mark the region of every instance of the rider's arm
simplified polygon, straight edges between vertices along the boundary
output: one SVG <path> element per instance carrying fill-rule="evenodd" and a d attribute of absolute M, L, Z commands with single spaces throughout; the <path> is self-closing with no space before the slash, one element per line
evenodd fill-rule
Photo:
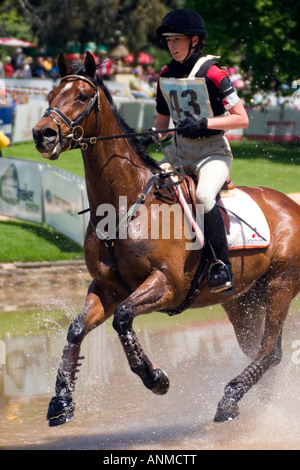
<path fill-rule="evenodd" d="M 158 113 L 157 113 L 155 121 L 154 126 L 157 130 L 164 129 L 168 129 L 169 127 L 170 119 L 170 115 L 165 115 Z M 160 139 L 166 135 L 168 134 L 158 134 L 158 138 Z"/>
<path fill-rule="evenodd" d="M 207 123 L 207 129 L 224 130 L 228 130 L 242 128 L 247 128 L 249 124 L 249 119 L 246 111 L 242 102 L 243 101 L 239 101 L 236 105 L 229 109 L 228 108 L 229 115 L 223 116 L 218 117 L 208 118 Z"/>

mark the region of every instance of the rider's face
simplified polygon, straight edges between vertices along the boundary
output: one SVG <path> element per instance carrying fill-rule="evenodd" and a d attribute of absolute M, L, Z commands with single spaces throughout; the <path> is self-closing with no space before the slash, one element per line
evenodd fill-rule
<path fill-rule="evenodd" d="M 190 45 L 191 39 L 192 41 L 192 46 L 196 45 L 198 41 L 198 37 L 193 35 L 192 39 L 190 37 L 186 36 L 178 35 L 180 36 L 169 36 L 167 37 L 167 41 L 168 47 L 174 59 L 179 62 L 183 62 L 187 57 L 189 55 L 193 53 L 189 51 L 190 47 Z"/>

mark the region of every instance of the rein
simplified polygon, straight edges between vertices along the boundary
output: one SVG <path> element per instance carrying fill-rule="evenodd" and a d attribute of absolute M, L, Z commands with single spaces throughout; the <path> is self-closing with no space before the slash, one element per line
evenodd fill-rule
<path fill-rule="evenodd" d="M 100 97 L 100 93 L 98 88 L 91 80 L 84 76 L 78 75 L 68 75 L 61 79 L 61 83 L 70 79 L 83 81 L 91 85 L 94 90 L 94 94 L 83 113 L 73 121 L 69 117 L 56 107 L 48 107 L 45 111 L 43 117 L 51 117 L 59 128 L 59 140 L 61 145 L 63 141 L 63 135 L 61 129 L 61 122 L 53 113 L 59 117 L 63 122 L 72 132 L 72 133 L 66 136 L 67 138 L 71 137 L 76 144 L 80 145 L 83 150 L 87 149 L 88 144 L 95 144 L 95 142 L 118 139 L 125 139 L 134 137 L 149 136 L 154 136 L 160 133 L 165 133 L 178 132 L 181 128 L 178 127 L 158 130 L 154 128 L 144 131 L 138 132 L 125 133 L 117 135 L 107 136 L 84 137 L 84 131 L 80 124 L 90 113 L 90 112 L 97 101 L 98 110 L 101 111 Z M 81 135 L 76 135 L 79 129 Z"/>

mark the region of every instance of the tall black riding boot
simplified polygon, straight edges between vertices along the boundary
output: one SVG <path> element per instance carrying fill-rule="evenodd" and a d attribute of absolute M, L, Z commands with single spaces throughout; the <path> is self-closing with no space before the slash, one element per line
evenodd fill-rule
<path fill-rule="evenodd" d="M 209 270 L 208 277 L 208 284 L 212 292 L 219 292 L 231 290 L 233 286 L 233 278 L 229 259 L 229 255 L 226 232 L 223 219 L 217 204 L 213 208 L 213 209 L 204 215 L 204 224 L 206 236 L 212 247 L 216 258 Z"/>

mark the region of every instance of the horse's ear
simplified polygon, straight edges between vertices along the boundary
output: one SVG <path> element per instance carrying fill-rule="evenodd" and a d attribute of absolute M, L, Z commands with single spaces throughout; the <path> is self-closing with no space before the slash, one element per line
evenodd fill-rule
<path fill-rule="evenodd" d="M 61 77 L 62 78 L 69 74 L 70 70 L 70 66 L 69 62 L 65 59 L 64 55 L 61 53 L 58 58 L 57 64 L 58 66 L 59 73 Z"/>
<path fill-rule="evenodd" d="M 92 78 L 95 76 L 96 68 L 94 57 L 89 51 L 86 52 L 85 61 L 85 70 L 87 75 Z"/>

